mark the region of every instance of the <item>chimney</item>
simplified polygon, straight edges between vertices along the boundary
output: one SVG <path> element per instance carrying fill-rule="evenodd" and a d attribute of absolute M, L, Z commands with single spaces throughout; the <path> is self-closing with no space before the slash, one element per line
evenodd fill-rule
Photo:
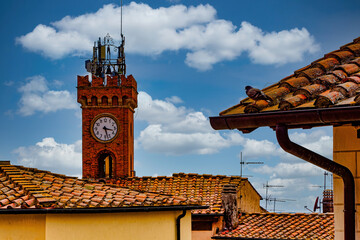
<path fill-rule="evenodd" d="M 333 205 L 333 190 L 329 189 L 327 189 L 323 191 L 323 213 L 334 212 Z"/>
<path fill-rule="evenodd" d="M 227 184 L 223 186 L 222 195 L 222 203 L 224 210 L 224 223 L 225 227 L 229 230 L 235 229 L 238 225 L 239 221 L 238 215 L 237 196 L 237 194 L 236 185 L 232 184 Z"/>

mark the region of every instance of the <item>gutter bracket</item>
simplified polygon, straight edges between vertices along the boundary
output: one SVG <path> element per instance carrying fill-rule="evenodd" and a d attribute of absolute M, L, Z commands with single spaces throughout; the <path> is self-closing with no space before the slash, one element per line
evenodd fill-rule
<path fill-rule="evenodd" d="M 344 185 L 344 218 L 345 240 L 355 240 L 355 185 L 354 178 L 350 170 L 344 166 L 337 163 L 329 159 L 299 145 L 293 142 L 289 139 L 288 132 L 288 127 L 284 124 L 276 124 L 276 135 L 279 145 L 287 152 L 304 160 L 321 168 L 331 172 L 341 177 L 343 181 Z"/>
<path fill-rule="evenodd" d="M 318 116 L 320 122 L 324 124 L 326 124 L 326 122 L 322 119 L 322 115 L 321 115 L 319 110 L 316 111 L 316 112 Z"/>

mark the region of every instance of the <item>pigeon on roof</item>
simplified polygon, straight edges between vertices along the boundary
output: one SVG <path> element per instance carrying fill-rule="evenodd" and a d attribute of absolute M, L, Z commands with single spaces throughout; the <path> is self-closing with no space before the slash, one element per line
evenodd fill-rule
<path fill-rule="evenodd" d="M 252 99 L 256 101 L 257 100 L 265 100 L 269 102 L 273 102 L 271 101 L 273 100 L 264 93 L 260 90 L 256 88 L 254 88 L 250 86 L 246 86 L 245 88 L 247 96 Z"/>

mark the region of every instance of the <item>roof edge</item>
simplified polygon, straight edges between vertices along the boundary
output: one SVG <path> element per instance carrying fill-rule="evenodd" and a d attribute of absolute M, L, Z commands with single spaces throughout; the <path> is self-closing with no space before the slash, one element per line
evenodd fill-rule
<path fill-rule="evenodd" d="M 84 213 L 106 213 L 129 212 L 141 212 L 164 211 L 169 211 L 186 210 L 203 209 L 207 209 L 209 206 L 193 205 L 195 206 L 185 205 L 183 206 L 157 206 L 141 207 L 137 207 L 107 208 L 109 207 L 103 208 L 64 208 L 42 209 L 29 208 L 27 209 L 0 209 L 0 214 L 72 214 L 77 213 L 75 214 Z"/>
<path fill-rule="evenodd" d="M 263 127 L 268 126 L 272 128 L 279 124 L 283 124 L 288 126 L 288 128 L 310 128 L 320 126 L 340 125 L 352 123 L 353 124 L 360 125 L 360 106 L 350 106 L 346 107 L 335 107 L 329 108 L 307 109 L 303 109 L 287 111 L 280 111 L 266 112 L 243 114 L 228 115 L 222 116 L 210 117 L 210 123 L 213 129 L 218 130 L 233 129 L 237 129 L 245 133 L 249 133 L 259 127 Z"/>

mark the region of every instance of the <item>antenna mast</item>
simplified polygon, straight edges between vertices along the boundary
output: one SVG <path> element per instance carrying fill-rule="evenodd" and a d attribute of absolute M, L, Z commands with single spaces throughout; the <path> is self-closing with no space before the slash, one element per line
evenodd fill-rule
<path fill-rule="evenodd" d="M 268 196 L 268 188 L 277 187 L 285 187 L 281 185 L 269 185 L 267 180 L 266 184 L 263 185 L 263 186 L 266 190 L 266 195 L 265 199 L 266 203 L 265 208 L 267 211 L 267 206 L 269 200 L 270 202 L 270 196 Z"/>
<path fill-rule="evenodd" d="M 93 56 L 91 60 L 90 59 L 85 61 L 85 67 L 88 72 L 97 77 L 104 77 L 108 75 L 115 76 L 126 75 L 125 52 L 124 54 L 125 38 L 122 32 L 122 0 L 121 1 L 120 32 L 121 42 L 119 46 L 115 45 L 115 44 L 111 36 L 108 33 L 103 39 L 99 38 L 99 40 L 94 42 L 93 51 Z M 111 52 L 118 52 L 117 58 L 111 58 Z M 119 84 L 121 79 L 119 78 Z"/>
<path fill-rule="evenodd" d="M 247 162 L 243 161 L 242 152 L 240 154 L 240 177 L 242 177 L 242 173 L 243 165 L 248 164 L 262 164 L 265 162 Z"/>
<path fill-rule="evenodd" d="M 121 38 L 121 40 L 123 36 L 122 31 L 122 7 L 123 3 L 122 5 L 122 0 L 120 2 L 121 9 L 120 20 L 120 32 L 121 36 L 120 34 Z"/>
<path fill-rule="evenodd" d="M 295 201 L 297 200 L 289 199 L 283 199 L 273 198 L 269 198 L 270 203 L 272 201 L 274 202 L 273 211 L 274 212 L 276 212 L 275 205 L 276 207 L 276 202 L 284 202 L 291 201 Z"/>

